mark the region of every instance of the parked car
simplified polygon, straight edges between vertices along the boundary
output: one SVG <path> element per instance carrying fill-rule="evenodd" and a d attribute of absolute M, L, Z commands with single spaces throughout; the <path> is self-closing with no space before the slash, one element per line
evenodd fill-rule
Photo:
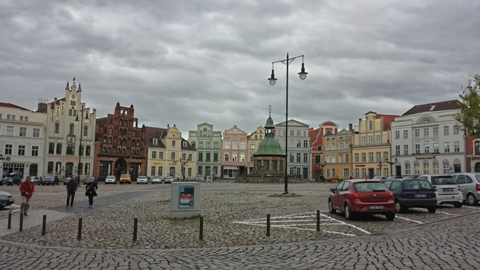
<path fill-rule="evenodd" d="M 162 180 L 160 176 L 153 176 L 151 182 L 151 184 L 155 184 L 156 183 L 161 184 L 162 182 Z"/>
<path fill-rule="evenodd" d="M 371 179 L 372 180 L 379 180 L 383 181 L 387 179 L 387 177 L 381 176 L 376 176 Z"/>
<path fill-rule="evenodd" d="M 385 215 L 386 219 L 392 221 L 395 217 L 395 211 L 394 196 L 392 192 L 388 190 L 387 186 L 382 181 L 378 180 L 352 179 L 348 180 L 345 180 L 340 183 L 334 188 L 330 189 L 331 193 L 328 200 L 328 206 L 330 213 L 334 214 L 336 211 L 340 211 L 344 212 L 345 216 L 349 220 L 360 214 L 381 214 Z"/>
<path fill-rule="evenodd" d="M 43 185 L 59 185 L 59 178 L 57 176 L 49 175 L 51 176 L 47 176 L 43 179 L 42 184 Z"/>
<path fill-rule="evenodd" d="M 90 182 L 91 179 L 93 179 L 95 183 L 96 179 L 96 178 L 92 176 L 89 177 L 87 177 L 83 180 L 83 184 L 85 185 Z"/>
<path fill-rule="evenodd" d="M 12 204 L 13 204 L 14 200 L 13 196 L 9 192 L 1 191 L 0 192 L 0 209 L 4 209 L 3 208 Z"/>
<path fill-rule="evenodd" d="M 16 185 L 20 185 L 21 181 L 21 179 L 18 175 L 17 173 L 8 173 L 7 176 L 2 179 L 2 184 L 4 184 L 10 186 Z"/>
<path fill-rule="evenodd" d="M 68 182 L 73 178 L 69 177 L 66 177 L 68 178 L 65 178 L 63 182 L 65 186 L 66 185 L 68 184 Z"/>
<path fill-rule="evenodd" d="M 464 198 L 462 193 L 459 187 L 454 178 L 450 175 L 422 175 L 417 178 L 420 180 L 426 180 L 430 182 L 436 192 L 437 204 L 452 204 L 459 209 L 462 205 Z"/>
<path fill-rule="evenodd" d="M 148 184 L 148 178 L 145 176 L 139 176 L 137 179 L 137 184 L 141 183 Z"/>
<path fill-rule="evenodd" d="M 165 183 L 171 183 L 175 181 L 174 177 L 172 176 L 167 176 L 165 179 Z"/>
<path fill-rule="evenodd" d="M 435 213 L 437 205 L 436 193 L 431 184 L 427 180 L 411 179 L 397 179 L 393 180 L 386 180 L 385 183 L 388 188 L 393 192 L 395 199 L 395 211 L 399 213 L 406 211 L 409 208 L 415 207 L 422 208 L 427 208 L 430 213 Z"/>
<path fill-rule="evenodd" d="M 112 175 L 110 175 L 106 177 L 105 180 L 105 184 L 117 184 L 116 177 Z"/>
<path fill-rule="evenodd" d="M 120 181 L 119 179 L 120 184 L 126 183 L 131 184 L 131 179 L 130 174 L 122 174 L 120 177 Z"/>
<path fill-rule="evenodd" d="M 34 184 L 35 185 L 41 185 L 43 182 L 43 178 L 36 176 L 32 176 L 32 181 Z"/>
<path fill-rule="evenodd" d="M 480 200 L 480 173 L 456 173 L 451 175 L 455 180 L 457 185 L 460 187 L 460 191 L 462 192 L 464 201 L 471 205 L 476 205 Z"/>

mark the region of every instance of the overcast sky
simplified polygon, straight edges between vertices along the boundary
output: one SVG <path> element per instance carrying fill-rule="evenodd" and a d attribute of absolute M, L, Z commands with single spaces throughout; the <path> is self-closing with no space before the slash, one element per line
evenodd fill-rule
<path fill-rule="evenodd" d="M 236 125 L 249 134 L 265 124 L 268 114 L 268 106 L 272 104 L 272 117 L 275 123 L 285 122 L 286 66 L 280 62 L 274 65 L 277 84 L 273 87 L 268 84 L 273 61 L 285 59 L 288 51 L 291 57 L 304 55 L 307 78 L 303 81 L 298 78 L 302 62 L 301 57 L 289 64 L 289 119 L 296 119 L 316 129 L 323 121 L 335 121 L 341 129 L 357 123 L 369 111 L 385 114 L 402 114 L 414 105 L 456 99 L 461 87 L 466 85 L 473 75 L 480 73 L 480 1 L 456 0 L 432 1 L 386 0 L 314 1 L 227 1 L 223 0 L 181 1 L 34 1 L 0 0 L 0 100 L 36 110 L 39 99 L 53 101 L 54 97 L 63 98 L 66 83 L 76 77 L 76 84 L 81 83 L 83 103 L 97 110 L 97 118 L 113 112 L 117 102 L 124 106 L 134 105 L 139 124 L 164 128 L 175 123 L 185 138 L 203 122 L 213 124 L 215 130 L 223 131 Z"/>

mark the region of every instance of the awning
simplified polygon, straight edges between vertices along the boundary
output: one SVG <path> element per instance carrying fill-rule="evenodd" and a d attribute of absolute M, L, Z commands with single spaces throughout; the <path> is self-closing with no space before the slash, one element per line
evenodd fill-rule
<path fill-rule="evenodd" d="M 224 166 L 223 169 L 232 170 L 238 170 L 238 167 L 236 166 Z"/>

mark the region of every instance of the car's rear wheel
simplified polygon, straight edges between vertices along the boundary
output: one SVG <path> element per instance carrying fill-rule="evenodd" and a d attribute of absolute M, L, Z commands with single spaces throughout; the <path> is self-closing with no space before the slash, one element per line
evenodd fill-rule
<path fill-rule="evenodd" d="M 403 207 L 399 201 L 396 201 L 395 204 L 395 210 L 397 213 L 401 213 L 405 211 L 405 207 Z"/>
<path fill-rule="evenodd" d="M 349 207 L 348 204 L 345 204 L 344 210 L 345 216 L 347 220 L 352 220 L 354 216 L 355 215 L 351 212 Z"/>
<path fill-rule="evenodd" d="M 332 204 L 331 200 L 328 200 L 328 205 L 329 211 L 331 214 L 335 214 L 336 213 L 336 209 L 334 209 Z"/>
<path fill-rule="evenodd" d="M 454 207 L 459 208 L 463 207 L 462 206 L 462 203 L 456 203 L 455 202 Z"/>
<path fill-rule="evenodd" d="M 468 204 L 472 205 L 476 205 L 478 202 L 476 198 L 473 194 L 469 194 L 467 198 L 467 200 Z"/>
<path fill-rule="evenodd" d="M 429 213 L 435 213 L 436 211 L 436 207 L 429 207 L 427 208 Z"/>
<path fill-rule="evenodd" d="M 385 215 L 386 219 L 389 221 L 393 221 L 395 217 L 395 213 L 388 213 L 386 214 Z"/>

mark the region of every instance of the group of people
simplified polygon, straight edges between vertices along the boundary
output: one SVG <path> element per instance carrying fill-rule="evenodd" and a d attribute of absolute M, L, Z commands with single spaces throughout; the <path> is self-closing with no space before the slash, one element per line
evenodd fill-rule
<path fill-rule="evenodd" d="M 25 180 L 20 185 L 20 190 L 22 201 L 20 208 L 20 214 L 28 217 L 28 211 L 30 207 L 30 202 L 34 192 L 35 192 L 35 186 L 31 179 L 31 176 L 27 176 Z M 75 176 L 72 176 L 70 181 L 66 184 L 67 193 L 67 197 L 66 208 L 70 207 L 72 209 L 73 205 L 75 194 L 80 183 L 75 179 Z M 89 208 L 93 208 L 93 198 L 97 195 L 96 191 L 98 187 L 93 178 L 92 178 L 88 184 L 87 182 L 85 195 L 89 198 Z"/>

